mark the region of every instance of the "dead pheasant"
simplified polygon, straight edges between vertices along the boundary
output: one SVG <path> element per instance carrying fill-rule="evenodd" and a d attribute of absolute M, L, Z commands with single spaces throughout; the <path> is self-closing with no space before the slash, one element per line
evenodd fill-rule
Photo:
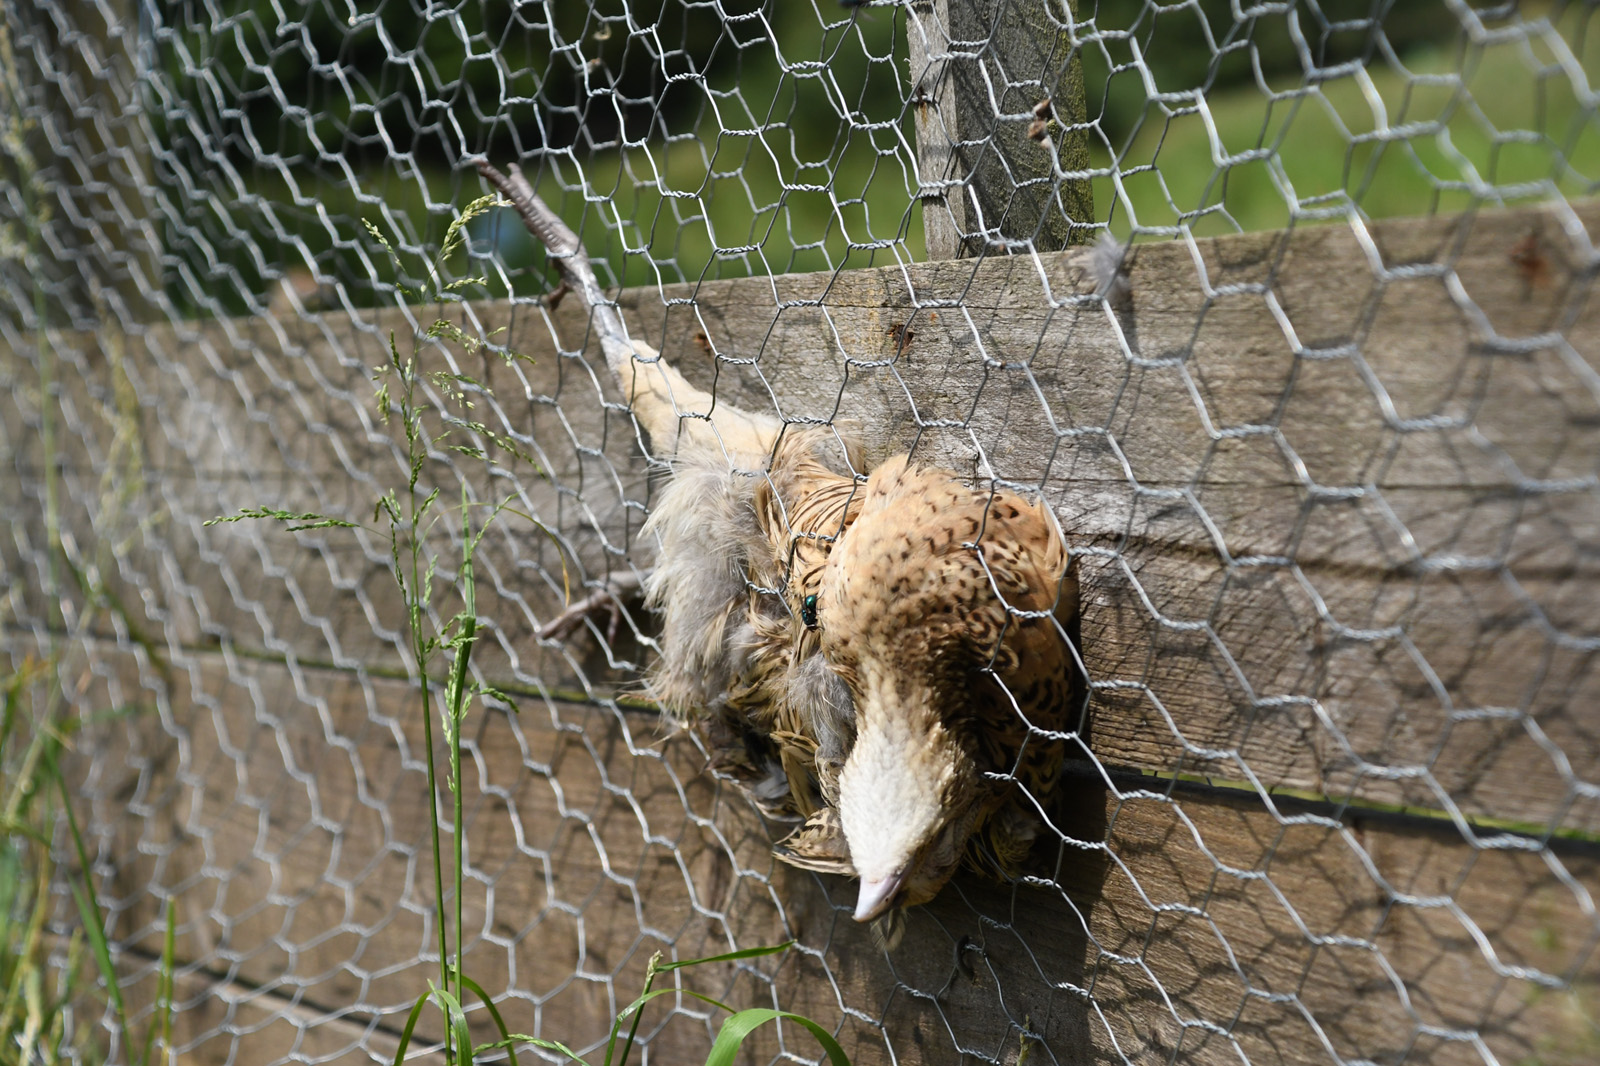
<path fill-rule="evenodd" d="M 656 565 L 646 582 L 646 602 L 662 614 L 661 651 L 650 684 L 668 714 L 701 730 L 768 813 L 806 816 L 806 822 L 774 850 L 795 866 L 862 877 L 857 920 L 931 899 L 961 863 L 1015 877 L 1030 851 L 1058 774 L 1066 739 L 1083 712 L 1083 688 L 1070 641 L 1076 634 L 1077 584 L 1073 565 L 1048 510 L 1008 492 L 967 487 L 949 472 L 918 467 L 903 455 L 885 461 L 861 483 L 859 442 L 841 431 L 798 428 L 732 407 L 691 385 L 650 347 L 629 339 L 616 308 L 606 300 L 575 235 L 541 201 L 516 166 L 509 178 L 483 162 L 479 170 L 514 205 L 571 286 L 590 308 L 608 365 L 654 448 L 671 456 L 674 470 L 645 528 L 660 541 Z"/>
<path fill-rule="evenodd" d="M 1077 575 L 1055 524 L 1042 502 L 1029 503 L 1010 493 L 967 487 L 944 471 L 919 468 L 897 455 L 872 471 L 860 513 L 828 561 L 816 606 L 823 655 L 848 685 L 854 699 L 856 736 L 839 781 L 839 824 L 861 885 L 855 918 L 868 921 L 893 905 L 911 906 L 932 899 L 961 861 L 1001 876 L 1016 876 L 1024 866 L 1040 825 L 1038 809 L 1054 791 L 1068 732 L 1076 727 L 1082 709 L 1081 675 L 1068 636 L 1076 638 Z"/>

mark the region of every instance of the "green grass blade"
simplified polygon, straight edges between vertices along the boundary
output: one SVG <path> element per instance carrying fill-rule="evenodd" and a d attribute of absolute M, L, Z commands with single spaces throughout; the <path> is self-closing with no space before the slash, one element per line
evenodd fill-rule
<path fill-rule="evenodd" d="M 580 1063 L 584 1066 L 589 1066 L 589 1060 L 558 1040 L 542 1040 L 537 1037 L 532 1037 L 524 1032 L 509 1032 L 504 1040 L 494 1040 L 493 1044 L 480 1044 L 473 1052 L 498 1052 L 499 1048 L 508 1048 L 515 1044 L 528 1044 L 543 1048 L 549 1052 L 559 1052 L 575 1063 Z"/>
<path fill-rule="evenodd" d="M 25 987 L 29 974 L 35 972 L 48 908 L 37 902 L 47 897 L 53 872 L 48 843 L 41 847 L 39 867 L 27 913 L 16 917 L 22 921 L 20 944 L 15 950 L 14 963 L 0 1002 L 0 1034 L 11 1033 L 14 1020 L 23 1008 Z M 68 976 L 75 979 L 78 970 L 76 960 L 69 963 Z M 13 944 L 16 931 L 7 928 L 5 944 Z M 74 933 L 75 944 L 81 934 Z M 22 857 L 16 856 L 19 869 Z M 7 922 L 12 921 L 8 907 Z"/>
<path fill-rule="evenodd" d="M 12 838 L 12 830 L 4 821 L 0 821 L 0 961 L 4 961 L 15 941 L 11 930 L 19 923 L 22 912 L 19 905 L 24 889 L 24 866 L 19 847 L 20 841 Z M 43 846 L 48 847 L 48 841 L 38 840 Z"/>
<path fill-rule="evenodd" d="M 621 1011 L 614 1022 L 608 1042 L 606 1063 L 610 1064 L 612 1051 L 619 1035 L 622 1023 L 632 1017 L 633 1021 L 618 1066 L 625 1063 L 639 1027 L 643 1006 L 655 999 L 667 995 L 682 994 L 699 1000 L 724 1011 L 734 1014 L 735 1008 L 710 996 L 689 989 L 674 987 L 647 991 Z"/>
<path fill-rule="evenodd" d="M 734 961 L 777 954 L 790 948 L 794 942 L 790 941 L 779 945 L 749 948 L 714 956 L 668 962 L 661 961 L 659 953 L 652 958 L 648 967 L 644 989 L 639 997 L 619 1014 L 613 1025 L 604 1066 L 611 1066 L 612 1052 L 622 1023 L 631 1013 L 633 1020 L 617 1066 L 625 1066 L 640 1024 L 643 1006 L 660 995 L 681 992 L 730 1012 L 734 1009 L 710 997 L 685 989 L 666 989 L 651 991 L 657 974 L 703 964 Z"/>
<path fill-rule="evenodd" d="M 88 938 L 99 970 L 107 986 L 108 994 L 119 1023 L 126 1032 L 126 1012 L 104 929 L 100 922 L 100 912 L 92 897 L 92 887 L 87 894 L 82 887 L 74 881 L 69 886 L 77 904 L 84 930 Z"/>
<path fill-rule="evenodd" d="M 454 1059 L 457 1063 L 470 1062 L 472 1044 L 468 1025 L 463 1008 L 458 998 L 450 992 L 436 988 L 429 997 L 439 1006 L 446 1016 L 450 1039 L 446 1046 L 446 1060 L 451 1061 L 451 1046 L 455 1048 Z"/>
<path fill-rule="evenodd" d="M 160 1031 L 164 1047 L 171 1048 L 171 1034 L 170 1027 L 174 982 L 175 938 L 174 899 L 169 896 L 165 910 L 163 951 L 158 977 L 156 1010 L 147 1029 L 142 1053 L 137 1061 L 145 1066 L 149 1064 L 156 1033 Z"/>
<path fill-rule="evenodd" d="M 0 819 L 0 832 L 8 836 L 25 837 L 46 847 L 50 846 L 51 842 L 50 837 L 35 828 L 24 823 Z"/>
<path fill-rule="evenodd" d="M 93 882 L 93 871 L 76 817 L 69 788 L 60 770 L 53 742 L 42 749 L 42 759 L 49 774 L 57 785 L 79 865 L 80 886 L 75 880 L 71 887 L 100 972 L 106 981 L 109 998 L 124 1032 L 127 1027 L 126 1009 L 113 965 L 102 919 L 103 912 Z"/>
<path fill-rule="evenodd" d="M 736 1013 L 736 1008 L 705 994 L 684 988 L 676 990 L 688 996 L 692 997 L 724 1011 L 731 1013 Z M 665 992 L 674 990 L 661 990 Z"/>
<path fill-rule="evenodd" d="M 474 993 L 485 1006 L 503 1039 L 498 1043 L 508 1049 L 510 1062 L 515 1066 L 518 1060 L 508 1030 L 498 1009 L 480 985 L 473 979 L 463 974 L 457 974 L 462 987 Z"/>
<path fill-rule="evenodd" d="M 725 1020 L 704 1066 L 733 1066 L 744 1039 L 763 1024 L 780 1019 L 792 1021 L 808 1029 L 824 1048 L 832 1066 L 851 1066 L 849 1058 L 832 1034 L 818 1023 L 797 1014 L 766 1008 L 755 1008 L 738 1012 Z"/>
<path fill-rule="evenodd" d="M 660 957 L 658 952 L 650 961 L 647 971 L 645 983 L 641 996 L 621 1012 L 613 1024 L 607 1044 L 604 1066 L 611 1066 L 615 1046 L 622 1022 L 632 1013 L 633 1019 L 617 1066 L 625 1066 L 640 1024 L 643 1006 L 662 992 L 652 994 L 651 989 L 657 970 L 656 966 Z"/>
<path fill-rule="evenodd" d="M 683 994 L 702 1001 L 730 1013 L 735 1013 L 735 1008 L 712 997 L 689 989 L 674 987 L 654 990 L 638 998 L 620 1012 L 616 1024 L 617 1028 L 624 1021 L 649 1002 L 662 996 L 677 994 Z"/>
<path fill-rule="evenodd" d="M 534 1037 L 524 1034 L 507 1034 L 504 1039 L 487 1044 L 479 1045 L 475 1048 L 475 1054 L 503 1048 L 510 1049 L 516 1044 L 525 1043 L 564 1054 L 570 1061 L 578 1063 L 582 1066 L 589 1066 L 588 1062 L 567 1046 L 559 1042 Z"/>
<path fill-rule="evenodd" d="M 10 675 L 6 680 L 3 710 L 0 714 L 0 752 L 5 752 L 18 720 L 21 705 L 22 689 L 27 681 L 26 667 Z"/>
<path fill-rule="evenodd" d="M 460 777 L 461 753 L 460 725 L 465 716 L 468 697 L 468 671 L 476 634 L 475 582 L 467 488 L 464 482 L 461 488 L 461 515 L 464 546 L 458 582 L 463 599 L 460 628 L 454 641 L 455 657 L 446 692 L 451 722 L 449 731 L 453 809 L 452 839 L 454 866 L 454 929 L 456 990 L 459 995 L 463 987 L 464 807 L 463 785 Z M 469 1042 L 459 1046 L 470 1050 Z"/>
<path fill-rule="evenodd" d="M 657 971 L 664 972 L 705 964 L 725 962 L 773 955 L 788 950 L 796 942 L 792 940 L 778 945 L 749 948 L 714 956 L 660 963 L 656 967 Z"/>
<path fill-rule="evenodd" d="M 409 1014 L 405 1025 L 400 1036 L 393 1061 L 393 1066 L 401 1066 L 409 1049 L 413 1034 L 423 1008 L 429 1001 L 432 994 L 431 990 L 419 996 Z"/>
<path fill-rule="evenodd" d="M 429 991 L 419 996 L 411 1009 L 398 1043 L 393 1061 L 394 1066 L 401 1066 L 408 1050 L 423 1007 L 430 1002 L 435 1003 L 446 1016 L 450 1039 L 446 1045 L 446 1060 L 450 1059 L 449 1049 L 451 1045 L 460 1050 L 457 1061 L 469 1061 L 472 1046 L 464 1012 L 458 1000 L 448 992 L 431 986 Z"/>

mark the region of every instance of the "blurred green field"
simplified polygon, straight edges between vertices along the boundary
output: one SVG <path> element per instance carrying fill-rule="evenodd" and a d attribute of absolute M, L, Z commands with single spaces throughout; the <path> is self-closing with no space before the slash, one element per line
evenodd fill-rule
<path fill-rule="evenodd" d="M 197 32 L 173 38 L 168 64 L 173 169 L 190 169 L 182 212 L 166 220 L 170 296 L 187 314 L 214 315 L 253 311 L 283 273 L 301 270 L 356 305 L 387 300 L 391 270 L 372 256 L 360 220 L 371 219 L 418 259 L 435 246 L 455 212 L 483 189 L 461 152 L 483 152 L 501 164 L 522 157 L 541 192 L 581 233 L 607 284 L 637 285 L 873 266 L 925 257 L 912 123 L 905 117 L 906 15 L 894 9 L 815 4 L 748 5 L 763 18 L 722 22 L 696 6 L 659 20 L 660 41 L 644 49 L 624 24 L 635 13 L 620 0 L 562 10 L 561 38 L 582 46 L 576 59 L 480 14 L 467 39 L 382 16 L 387 49 L 376 49 L 378 15 L 352 29 L 332 22 L 305 30 L 314 55 L 337 54 L 352 94 L 329 88 L 328 71 L 281 45 L 262 63 L 278 15 L 259 5 L 231 38 Z M 1136 0 L 1102 0 L 1092 8 L 1102 35 L 1084 47 L 1096 218 L 1124 238 L 1166 239 L 1184 227 L 1200 235 L 1268 229 L 1356 212 L 1378 218 L 1594 195 L 1600 172 L 1600 138 L 1587 72 L 1600 69 L 1600 35 L 1588 25 L 1593 5 L 1524 4 L 1513 16 L 1535 27 L 1484 46 L 1468 45 L 1455 17 L 1440 5 L 1400 4 L 1386 15 L 1381 36 L 1279 16 L 1235 24 L 1228 0 L 1166 5 Z M 491 274 L 490 293 L 545 291 L 549 278 L 516 218 L 504 211 L 474 228 L 478 263 L 457 265 L 461 274 Z M 1372 52 L 1366 66 L 1308 88 L 1292 38 L 1298 33 L 1323 65 Z M 411 86 L 394 40 L 425 50 L 438 91 Z M 221 85 L 244 103 L 221 111 L 206 97 Z M 610 99 L 582 87 L 600 71 L 617 89 Z M 1222 51 L 1195 47 L 1209 32 Z"/>
<path fill-rule="evenodd" d="M 1102 143 L 1092 149 L 1096 215 L 1121 238 L 1164 239 L 1185 225 L 1198 236 L 1271 229 L 1359 212 L 1370 218 L 1409 216 L 1594 195 L 1600 175 L 1600 120 L 1573 87 L 1585 71 L 1600 70 L 1600 33 L 1585 33 L 1582 11 L 1569 10 L 1544 42 L 1515 41 L 1474 49 L 1455 42 L 1427 43 L 1306 92 L 1298 79 L 1277 78 L 1275 100 L 1253 84 L 1213 90 L 1182 106 L 1147 104 L 1142 115 L 1112 115 L 1091 92 L 1090 113 L 1107 112 L 1107 127 L 1128 127 L 1115 159 Z M 696 142 L 591 159 L 581 175 L 613 229 L 590 229 L 591 248 L 628 285 L 678 280 L 651 262 L 685 266 L 689 279 L 856 267 L 924 257 L 921 210 L 911 195 L 917 184 L 901 141 L 855 130 L 820 155 L 834 159 L 832 172 L 781 171 L 762 142 L 774 136 L 720 137 L 708 171 Z M 577 173 L 546 174 L 540 192 L 572 211 Z M 778 86 L 775 113 L 816 113 L 803 85 Z M 783 187 L 803 180 L 818 186 L 804 191 Z M 792 158 L 808 158 L 797 134 Z M 1580 49 L 1563 57 L 1560 49 L 1575 42 Z M 876 250 L 847 244 L 886 244 Z"/>
<path fill-rule="evenodd" d="M 1289 224 L 1294 204 L 1314 219 L 1320 211 L 1341 216 L 1353 208 L 1372 218 L 1416 215 L 1595 195 L 1600 176 L 1600 126 L 1593 97 L 1581 99 L 1573 83 L 1588 91 L 1586 73 L 1600 70 L 1600 32 L 1586 32 L 1588 11 L 1570 7 L 1543 41 L 1512 40 L 1478 49 L 1443 43 L 1418 47 L 1401 56 L 1398 67 L 1384 60 L 1306 93 L 1274 101 L 1254 85 L 1214 91 L 1199 102 L 1168 109 L 1152 103 L 1117 161 L 1122 177 L 1095 179 L 1095 207 L 1119 236 L 1186 225 L 1200 235 L 1279 228 Z M 1110 170 L 1111 156 L 1101 148 L 1094 165 Z M 1298 86 L 1272 85 L 1280 94 Z"/>

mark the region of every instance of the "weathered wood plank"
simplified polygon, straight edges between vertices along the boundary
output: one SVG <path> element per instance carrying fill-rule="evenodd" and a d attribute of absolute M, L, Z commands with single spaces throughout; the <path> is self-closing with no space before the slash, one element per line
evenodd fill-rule
<path fill-rule="evenodd" d="M 1584 247 L 1560 227 L 1600 221 L 1592 204 L 1570 219 L 1535 210 L 1372 225 L 1369 246 L 1341 226 L 1135 249 L 1131 310 L 1112 325 L 1098 306 L 1079 312 L 1069 300 L 1086 287 L 1078 258 L 1052 256 L 776 280 L 777 326 L 745 309 L 762 301 L 755 284 L 696 296 L 661 315 L 655 293 L 633 295 L 648 338 L 695 367 L 696 332 L 751 366 L 716 366 L 720 395 L 800 419 L 852 416 L 869 428 L 868 461 L 913 442 L 928 460 L 1045 488 L 1085 565 L 1085 653 L 1090 677 L 1127 712 L 1098 715 L 1097 750 L 1112 763 L 1197 772 L 1435 809 L 1453 802 L 1468 815 L 1594 829 L 1600 752 L 1588 707 L 1600 698 L 1593 591 L 1600 576 L 1600 403 Z M 1516 269 L 1531 241 L 1546 266 L 1532 279 Z M 916 334 L 898 358 L 899 326 Z"/>
<path fill-rule="evenodd" d="M 1562 226 L 1596 229 L 1600 209 L 1585 204 L 1568 217 L 1536 209 L 1443 219 L 1323 227 L 1134 249 L 1130 311 L 1074 303 L 1087 287 L 1076 255 L 1017 257 L 623 292 L 630 321 L 722 400 L 800 420 L 857 419 L 872 463 L 912 444 L 925 460 L 1043 488 L 1082 557 L 1085 665 L 1097 687 L 1096 754 L 1112 765 L 1208 774 L 1286 788 L 1589 832 L 1600 826 L 1600 738 L 1590 709 L 1600 697 L 1594 604 L 1600 568 L 1600 395 L 1592 385 L 1600 359 L 1585 250 Z M 299 659 L 400 669 L 399 609 L 377 537 L 333 534 L 288 538 L 256 525 L 202 530 L 208 516 L 259 502 L 360 516 L 402 466 L 392 433 L 371 419 L 365 366 L 380 361 L 392 312 L 369 324 L 331 315 L 313 323 L 227 322 L 151 330 L 126 340 L 124 391 L 94 338 L 59 338 L 65 498 L 81 560 L 94 561 L 143 629 L 179 646 L 227 638 Z M 647 657 L 648 619 L 627 614 L 612 646 L 602 625 L 560 646 L 533 637 L 562 605 L 562 563 L 578 583 L 650 561 L 636 533 L 651 498 L 635 432 L 596 359 L 570 352 L 585 336 L 581 311 L 482 304 L 458 310 L 536 357 L 534 366 L 457 365 L 491 379 L 501 399 L 488 416 L 528 437 L 544 473 L 491 478 L 442 454 L 434 467 L 449 494 L 463 476 L 481 500 L 509 492 L 562 539 L 507 520 L 480 554 L 480 606 L 492 623 L 481 663 L 487 677 L 601 696 L 629 683 Z M 0 412 L 5 442 L 24 472 L 41 465 L 26 365 L 12 360 Z M 19 617 L 42 617 L 37 520 L 2 548 Z M 37 516 L 38 482 L 24 478 L 7 504 Z M 1545 265 L 1533 275 L 1519 269 L 1531 241 Z"/>
<path fill-rule="evenodd" d="M 1056 171 L 1088 174 L 1088 127 L 1082 67 L 1067 27 L 1076 19 L 1077 0 L 923 0 L 907 5 L 907 45 L 914 84 L 910 98 L 915 124 L 927 257 L 932 260 L 982 255 L 1007 241 L 1030 242 L 1035 250 L 1053 251 L 1090 241 L 1094 217 L 1092 184 L 1087 177 L 1056 180 Z"/>
<path fill-rule="evenodd" d="M 987 986 L 943 1004 L 897 990 L 903 977 L 877 962 L 870 932 L 849 920 L 849 887 L 777 866 L 769 851 L 772 834 L 736 792 L 700 773 L 704 758 L 686 738 L 664 739 L 654 717 L 534 700 L 517 716 L 487 713 L 473 724 L 466 778 L 468 973 L 494 993 L 510 1027 L 585 1047 L 600 1041 L 616 1011 L 636 994 L 652 951 L 687 958 L 798 937 L 807 949 L 782 959 L 685 971 L 683 984 L 741 1005 L 799 1007 L 839 1031 L 857 1062 L 881 1058 L 891 1034 L 902 1061 L 953 1061 L 952 1039 L 1002 1046 L 1012 1023 Z M 165 683 L 147 673 L 142 694 L 152 705 L 121 723 L 131 739 L 96 736 L 95 820 L 110 835 L 104 853 L 116 876 L 105 893 L 116 937 L 147 952 L 160 947 L 162 896 L 178 895 L 179 954 L 228 981 L 259 987 L 326 1013 L 341 1011 L 396 1027 L 436 969 L 426 960 L 434 945 L 420 718 L 412 690 L 405 684 L 202 653 Z M 672 1062 L 704 1057 L 717 1022 L 695 1000 L 658 1004 L 647 1027 L 652 1053 Z M 898 964 L 926 974 L 949 971 L 955 940 L 984 930 L 969 904 L 951 899 L 941 920 L 948 929 L 913 931 Z M 109 654 L 78 696 L 87 707 L 141 688 L 132 658 Z M 1004 920 L 1006 895 L 977 882 L 965 892 Z M 1083 1042 L 1081 1003 L 1074 1032 L 1064 1016 L 1045 1031 Z M 783 1038 L 809 1055 L 809 1037 L 795 1029 Z M 774 1033 L 754 1058 L 764 1062 L 779 1049 Z M 436 1038 L 437 1022 L 428 1017 L 419 1031 Z M 992 963 L 1002 975 L 1024 966 Z"/>
<path fill-rule="evenodd" d="M 57 419 L 64 518 L 73 564 L 106 584 L 129 614 L 126 623 L 166 644 L 191 645 L 227 639 L 282 655 L 393 671 L 405 666 L 404 605 L 388 572 L 389 544 L 374 532 L 342 532 L 293 538 L 256 523 L 206 530 L 205 520 L 259 504 L 332 514 L 370 524 L 374 499 L 406 476 L 403 442 L 372 413 L 371 367 L 385 360 L 386 332 L 347 320 L 292 340 L 273 322 L 247 320 L 151 330 L 114 346 L 85 335 L 57 335 L 50 346 L 61 380 Z M 463 476 L 480 499 L 522 491 L 517 507 L 561 534 L 560 542 L 523 521 L 504 519 L 486 543 L 478 565 L 495 628 L 483 661 L 498 676 L 609 691 L 637 675 L 638 647 L 597 648 L 593 642 L 541 646 L 532 633 L 557 613 L 567 591 L 630 564 L 628 556 L 648 497 L 643 464 L 629 459 L 633 430 L 625 413 L 605 413 L 581 360 L 551 358 L 538 384 L 549 396 L 498 414 L 534 431 L 525 443 L 549 474 L 495 472 L 437 449 L 423 479 L 455 498 Z M 33 369 L 25 362 L 8 364 L 3 440 L 24 478 L 6 489 L 35 534 L 7 547 L 4 572 L 14 575 L 19 617 L 44 617 L 42 447 Z M 393 312 L 380 320 L 383 327 L 406 327 Z M 573 408 L 577 422 L 565 423 L 560 404 Z M 435 528 L 440 544 L 452 531 Z"/>
<path fill-rule="evenodd" d="M 1064 843 L 1056 887 L 1010 889 L 962 874 L 934 904 L 910 911 L 898 943 L 886 950 L 849 918 L 850 884 L 777 866 L 766 849 L 770 831 L 735 793 L 701 774 L 693 745 L 661 737 L 650 717 L 531 699 L 517 715 L 482 713 L 471 724 L 466 769 L 468 970 L 497 997 L 509 1026 L 580 1046 L 599 1039 L 613 1012 L 635 993 L 650 951 L 688 957 L 795 936 L 803 948 L 779 960 L 685 973 L 684 984 L 740 1005 L 775 1004 L 837 1027 L 856 1062 L 1015 1061 L 1026 1041 L 1033 1061 L 1184 1062 L 1294 1066 L 1354 1059 L 1389 1061 L 1425 1045 L 1431 1062 L 1479 1062 L 1472 1044 L 1438 1034 L 1475 1035 L 1498 1061 L 1581 1062 L 1600 1003 L 1600 927 L 1587 896 L 1600 881 L 1593 849 L 1469 848 L 1452 829 L 1308 818 L 1214 797 L 1086 790 L 1057 817 Z M 93 811 L 114 876 L 105 894 L 123 943 L 158 950 L 161 895 L 178 897 L 180 955 L 219 979 L 295 1000 L 303 1010 L 393 1028 L 433 971 L 421 724 L 408 686 L 358 675 L 199 654 L 176 666 L 171 684 L 114 651 L 98 657 L 74 693 L 84 709 L 119 700 L 149 707 L 98 727 L 84 745 L 96 754 Z M 647 1018 L 653 1057 L 690 1062 L 712 1038 L 703 1012 L 690 1001 Z M 786 1032 L 791 1051 L 813 1055 L 803 1033 Z"/>
<path fill-rule="evenodd" d="M 175 974 L 170 1048 L 185 1066 L 230 1066 L 235 1063 L 301 1061 L 340 1066 L 393 1061 L 399 1042 L 398 1034 L 377 1026 L 377 1018 L 353 1017 L 338 1009 L 324 1010 L 306 1006 L 272 989 L 222 981 L 201 969 Z M 158 971 L 155 961 L 126 954 L 119 959 L 119 970 L 125 977 L 123 997 L 140 1040 L 153 1016 L 158 992 Z M 406 1062 L 444 1064 L 443 1053 L 418 1054 L 419 1043 L 411 1044 Z"/>

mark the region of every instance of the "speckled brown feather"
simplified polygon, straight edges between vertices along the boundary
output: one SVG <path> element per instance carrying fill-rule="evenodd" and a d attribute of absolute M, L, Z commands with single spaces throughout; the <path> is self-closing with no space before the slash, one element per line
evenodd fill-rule
<path fill-rule="evenodd" d="M 851 876 L 855 874 L 837 807 L 821 807 L 811 814 L 805 823 L 775 845 L 774 854 L 783 861 L 796 867 L 823 873 Z"/>
<path fill-rule="evenodd" d="M 1059 532 L 1045 508 L 1011 493 L 967 487 L 945 472 L 916 467 L 901 455 L 876 468 L 868 480 L 861 512 L 828 561 L 817 605 L 824 653 L 846 680 L 855 698 L 858 741 L 843 771 L 841 803 L 855 866 L 868 876 L 876 857 L 859 853 L 863 838 L 903 844 L 891 829 L 863 823 L 886 818 L 929 827 L 917 841 L 900 902 L 908 905 L 932 898 L 964 856 L 973 866 L 1010 877 L 1021 871 L 1038 828 L 1031 799 L 1047 803 L 1059 773 L 1065 734 L 1074 724 L 1083 697 L 1075 657 L 1066 638 L 1078 609 L 1076 574 Z M 881 770 L 909 766 L 906 789 L 853 805 L 849 790 L 879 787 L 883 772 L 853 772 L 851 762 L 873 758 L 880 733 L 912 738 L 889 749 Z"/>

